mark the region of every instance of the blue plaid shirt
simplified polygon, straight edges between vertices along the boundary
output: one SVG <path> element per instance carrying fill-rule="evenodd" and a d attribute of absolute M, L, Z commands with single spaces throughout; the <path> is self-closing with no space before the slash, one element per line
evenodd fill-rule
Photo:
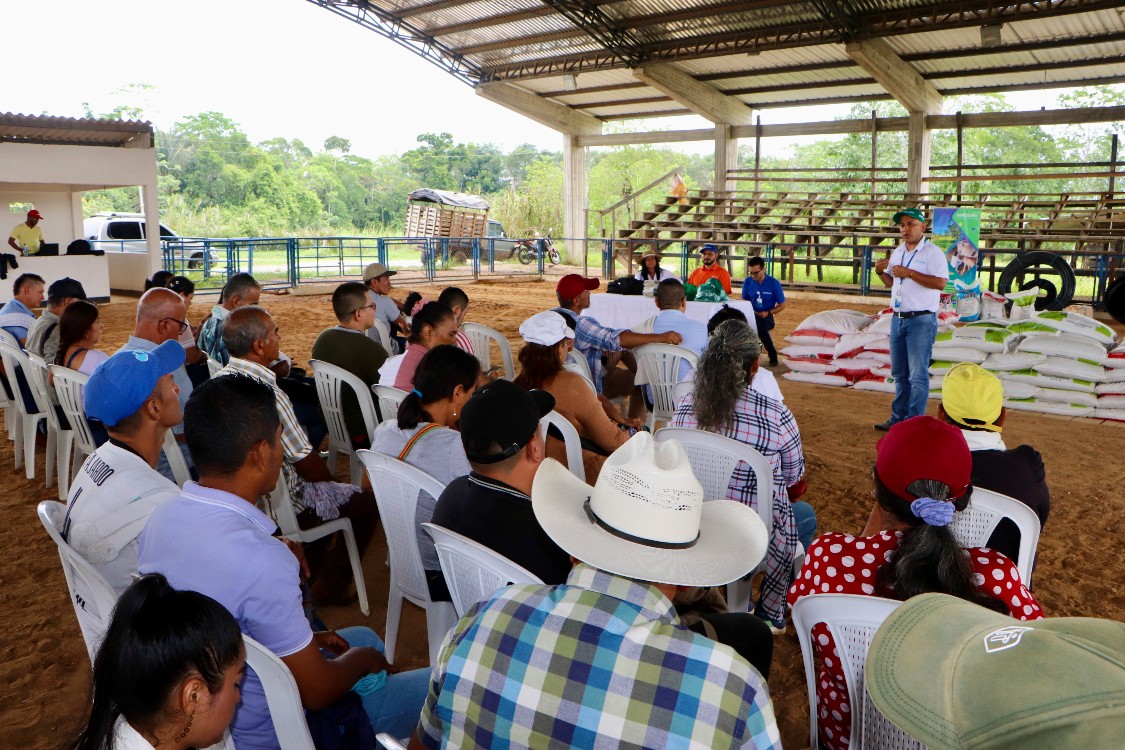
<path fill-rule="evenodd" d="M 417 733 L 428 748 L 535 748 L 558 747 L 599 748 L 782 748 L 767 687 L 753 667 L 728 647 L 693 633 L 680 623 L 671 603 L 657 588 L 578 563 L 563 586 L 512 586 L 477 604 L 445 638 Z"/>
<path fill-rule="evenodd" d="M 598 392 L 602 392 L 602 383 L 604 372 L 602 357 L 604 351 L 621 351 L 620 334 L 628 329 L 614 329 L 605 327 L 592 317 L 578 314 L 560 307 L 553 310 L 568 316 L 576 321 L 575 336 L 575 348 L 585 356 L 589 365 L 593 381 Z"/>
<path fill-rule="evenodd" d="M 787 489 L 801 479 L 806 468 L 800 434 L 793 414 L 785 405 L 753 390 L 748 386 L 736 403 L 731 423 L 717 433 L 749 445 L 769 459 L 773 473 L 773 527 L 768 548 L 760 601 L 762 612 L 775 622 L 784 620 L 787 590 L 792 582 L 792 566 L 798 543 L 795 520 Z M 727 498 L 754 507 L 757 494 L 756 477 L 747 464 L 740 462 L 731 478 Z M 672 426 L 700 429 L 693 407 L 694 394 L 689 394 L 680 401 L 672 420 Z"/>

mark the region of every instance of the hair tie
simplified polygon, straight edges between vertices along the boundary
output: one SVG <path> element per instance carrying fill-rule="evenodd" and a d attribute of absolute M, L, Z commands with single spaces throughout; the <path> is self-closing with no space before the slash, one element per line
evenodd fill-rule
<path fill-rule="evenodd" d="M 425 305 L 429 303 L 429 298 L 424 296 L 417 301 L 411 309 L 410 313 L 411 317 L 419 313 Z"/>
<path fill-rule="evenodd" d="M 940 501 L 929 497 L 921 497 L 914 500 L 910 505 L 912 513 L 930 526 L 946 526 L 951 522 L 955 509 L 951 502 Z"/>
<path fill-rule="evenodd" d="M 423 393 L 416 389 L 412 389 L 410 392 L 412 394 L 417 395 L 420 400 L 423 398 Z"/>

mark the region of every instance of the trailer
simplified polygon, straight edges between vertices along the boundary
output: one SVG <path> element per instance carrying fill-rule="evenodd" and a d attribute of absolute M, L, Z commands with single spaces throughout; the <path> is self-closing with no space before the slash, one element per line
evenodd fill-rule
<path fill-rule="evenodd" d="M 472 240 L 485 238 L 488 227 L 489 203 L 481 197 L 469 194 L 426 188 L 422 188 L 409 193 L 405 232 L 407 237 L 449 238 L 447 252 L 452 257 L 458 257 L 463 260 L 472 256 Z"/>

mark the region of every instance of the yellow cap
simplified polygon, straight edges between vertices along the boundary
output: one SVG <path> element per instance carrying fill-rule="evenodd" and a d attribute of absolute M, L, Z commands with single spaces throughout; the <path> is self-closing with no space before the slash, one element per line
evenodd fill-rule
<path fill-rule="evenodd" d="M 947 416 L 961 426 L 999 432 L 1002 428 L 995 423 L 1001 415 L 1004 397 L 1002 383 L 995 375 L 975 364 L 969 363 L 961 363 L 951 368 L 942 382 L 942 406 Z"/>

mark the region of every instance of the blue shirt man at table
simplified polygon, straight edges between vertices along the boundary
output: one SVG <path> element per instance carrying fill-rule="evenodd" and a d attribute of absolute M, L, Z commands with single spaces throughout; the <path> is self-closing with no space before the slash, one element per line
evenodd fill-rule
<path fill-rule="evenodd" d="M 252 377 L 233 375 L 207 381 L 194 392 L 185 412 L 186 435 L 200 474 L 199 483 L 187 482 L 179 496 L 153 513 L 141 534 L 138 571 L 163 573 L 174 588 L 198 591 L 218 601 L 235 616 L 242 631 L 278 656 L 292 673 L 305 710 L 327 708 L 355 689 L 374 730 L 405 737 L 415 724 L 426 693 L 428 670 L 400 673 L 384 658 L 382 641 L 369 628 L 359 627 L 313 633 L 302 607 L 299 560 L 285 543 L 274 536 L 276 524 L 256 507 L 257 500 L 276 486 L 284 454 L 281 444 L 281 425 L 272 388 Z M 260 680 L 248 666 L 242 690 L 242 702 L 229 729 L 239 750 L 279 748 Z"/>
<path fill-rule="evenodd" d="M 786 307 L 784 291 L 779 281 L 765 272 L 765 260 L 761 257 L 755 256 L 747 261 L 748 275 L 743 284 L 741 298 L 752 303 L 754 311 L 757 333 L 762 346 L 768 354 L 770 367 L 778 365 L 778 354 L 769 332 L 775 327 L 774 316 Z"/>

